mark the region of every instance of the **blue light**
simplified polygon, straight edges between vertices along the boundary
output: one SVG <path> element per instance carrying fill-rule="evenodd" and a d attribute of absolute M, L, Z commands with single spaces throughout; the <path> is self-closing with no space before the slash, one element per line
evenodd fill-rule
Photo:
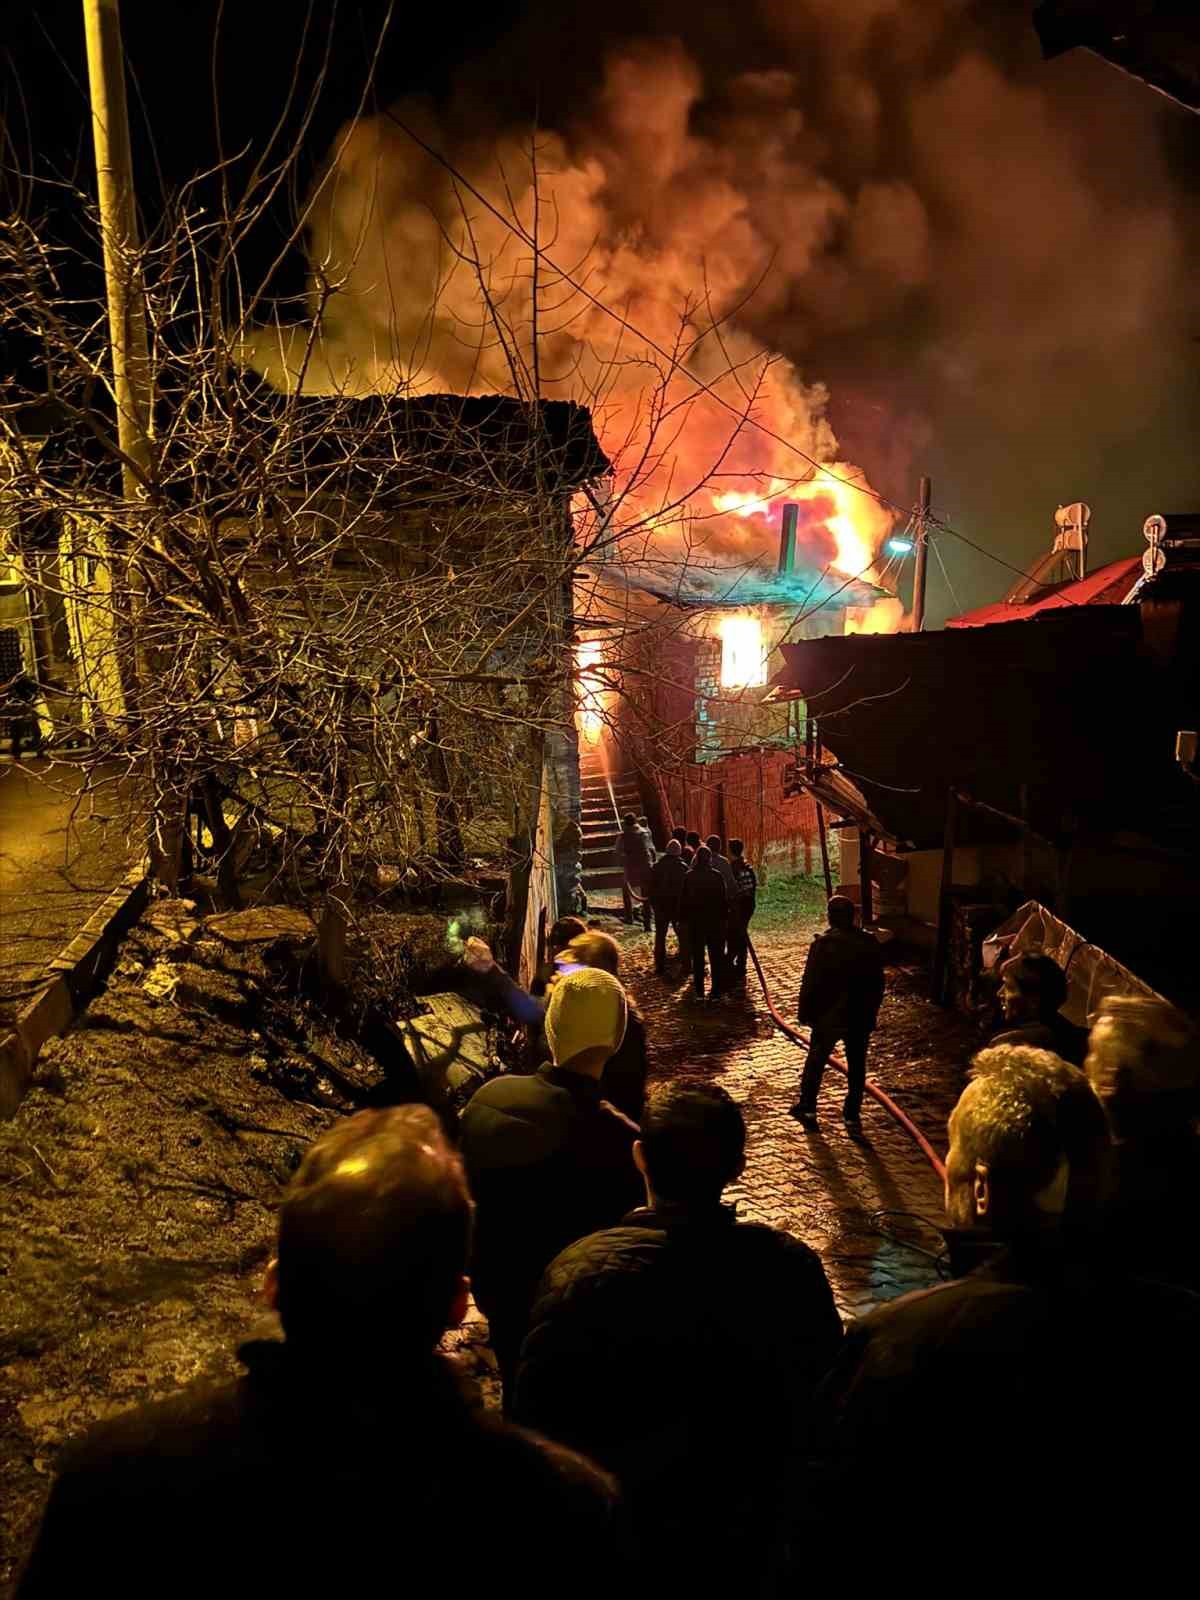
<path fill-rule="evenodd" d="M 886 549 L 889 554 L 897 556 L 907 555 L 913 552 L 913 541 L 905 537 L 896 536 L 889 539 L 886 544 Z"/>

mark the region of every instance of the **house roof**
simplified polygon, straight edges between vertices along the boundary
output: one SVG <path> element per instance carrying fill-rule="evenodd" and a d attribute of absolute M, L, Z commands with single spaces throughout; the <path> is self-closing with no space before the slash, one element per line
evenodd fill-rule
<path fill-rule="evenodd" d="M 1192 0 L 1045 0 L 1034 9 L 1033 20 L 1047 59 L 1074 48 L 1085 48 L 1193 111 L 1200 111 L 1200 33 Z"/>
<path fill-rule="evenodd" d="M 1061 838 L 1078 827 L 1151 833 L 1165 844 L 1196 833 L 1195 789 L 1173 760 L 1175 730 L 1189 725 L 1188 675 L 1159 665 L 1138 605 L 1052 608 L 1016 626 L 983 626 L 917 634 L 835 636 L 781 645 L 786 667 L 773 682 L 773 698 L 803 698 L 820 724 L 823 742 L 864 795 L 889 835 L 921 849 L 941 843 L 948 789 L 955 787 L 1008 814 L 1020 815 L 1024 785 L 1030 825 L 1045 837 Z M 991 826 L 975 818 L 971 828 Z"/>
<path fill-rule="evenodd" d="M 511 397 L 450 395 L 341 397 L 281 394 L 253 374 L 239 373 L 231 383 L 237 403 L 226 412 L 210 404 L 210 396 L 186 397 L 172 414 L 169 399 L 163 403 L 158 436 L 168 484 L 178 483 L 181 498 L 198 493 L 236 500 L 246 489 L 245 461 L 264 470 L 281 488 L 336 495 L 364 504 L 395 506 L 423 499 L 570 493 L 610 470 L 586 408 L 571 401 L 544 401 L 536 408 Z M 48 402 L 26 408 L 22 430 L 45 439 L 44 464 L 65 483 L 86 469 L 110 472 L 116 490 L 116 467 L 64 407 Z"/>
<path fill-rule="evenodd" d="M 945 622 L 947 628 L 965 628 L 1027 619 L 1053 608 L 1122 604 L 1143 572 L 1142 556 L 1121 559 L 1096 570 L 1083 579 L 1054 585 L 1026 604 L 994 603 L 962 614 Z"/>
<path fill-rule="evenodd" d="M 783 574 L 766 565 L 753 562 L 736 565 L 708 566 L 693 562 L 650 559 L 629 567 L 613 564 L 603 570 L 602 577 L 642 592 L 684 611 L 731 610 L 760 605 L 776 605 L 798 610 L 868 606 L 878 599 L 890 597 L 891 592 L 857 579 L 847 578 L 831 569 L 808 568 Z"/>
<path fill-rule="evenodd" d="M 386 489 L 390 478 L 402 499 L 426 489 L 473 495 L 550 492 L 568 494 L 611 469 L 594 433 L 589 410 L 573 401 L 542 401 L 537 407 L 507 396 L 428 395 L 409 397 L 374 396 L 355 398 L 293 395 L 279 398 L 282 406 L 293 409 L 299 457 L 307 471 L 345 477 L 348 489 Z"/>

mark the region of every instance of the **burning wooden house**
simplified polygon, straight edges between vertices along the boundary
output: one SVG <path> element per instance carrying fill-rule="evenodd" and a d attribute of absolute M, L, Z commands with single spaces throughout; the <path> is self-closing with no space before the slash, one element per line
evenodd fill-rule
<path fill-rule="evenodd" d="M 806 712 L 802 704 L 783 705 L 770 697 L 769 684 L 783 665 L 787 643 L 864 627 L 876 607 L 894 627 L 901 609 L 894 596 L 864 578 L 797 556 L 798 506 L 784 507 L 777 567 L 746 560 L 717 565 L 656 558 L 605 573 L 614 612 L 620 612 L 620 645 L 610 647 L 606 670 L 602 627 L 595 630 L 587 672 L 621 682 L 605 725 L 611 737 L 610 767 L 635 781 L 646 813 L 660 839 L 676 826 L 745 839 L 748 854 L 757 863 L 793 872 L 818 870 L 818 818 L 810 797 L 786 790 L 795 746 L 805 738 Z"/>

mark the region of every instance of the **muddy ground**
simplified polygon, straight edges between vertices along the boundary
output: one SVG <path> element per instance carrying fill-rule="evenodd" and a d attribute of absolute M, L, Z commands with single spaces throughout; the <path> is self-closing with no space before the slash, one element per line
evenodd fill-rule
<path fill-rule="evenodd" d="M 45 1045 L 33 1085 L 13 1122 L 0 1123 L 0 1590 L 5 1595 L 37 1521 L 59 1445 L 97 1419 L 200 1378 L 233 1374 L 235 1345 L 261 1310 L 256 1297 L 271 1248 L 278 1197 L 311 1139 L 378 1090 L 384 1076 L 371 1056 L 329 1027 L 319 1007 L 303 998 L 298 975 L 308 941 L 300 935 L 235 946 L 216 936 L 181 902 L 159 902 L 127 939 L 110 982 L 68 1035 Z M 436 946 L 438 934 L 418 919 L 397 919 L 396 946 Z"/>

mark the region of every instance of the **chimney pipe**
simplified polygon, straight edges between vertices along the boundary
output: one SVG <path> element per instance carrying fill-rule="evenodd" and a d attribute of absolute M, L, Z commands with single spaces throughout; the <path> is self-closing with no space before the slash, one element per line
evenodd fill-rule
<path fill-rule="evenodd" d="M 783 506 L 782 515 L 778 563 L 778 573 L 783 574 L 790 574 L 794 569 L 799 506 L 795 503 L 787 503 Z"/>

